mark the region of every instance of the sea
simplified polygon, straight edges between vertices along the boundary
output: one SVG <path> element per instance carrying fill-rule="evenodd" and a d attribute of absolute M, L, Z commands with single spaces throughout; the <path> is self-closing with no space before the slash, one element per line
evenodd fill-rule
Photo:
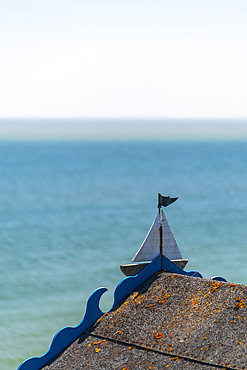
<path fill-rule="evenodd" d="M 63 327 L 78 325 L 83 318 L 88 297 L 97 288 L 102 286 L 108 288 L 99 305 L 104 312 L 112 307 L 115 286 L 124 278 L 119 266 L 130 262 L 143 241 L 157 213 L 157 194 L 180 198 L 164 210 L 183 257 L 189 260 L 186 270 L 197 270 L 207 279 L 218 274 L 230 282 L 247 284 L 247 272 L 245 264 L 247 257 L 247 140 L 227 138 L 214 140 L 210 138 L 190 139 L 141 138 L 109 139 L 92 138 L 36 140 L 29 139 L 0 140 L 0 369 L 5 370 L 15 370 L 23 360 L 33 356 L 40 356 L 46 352 L 55 334 Z"/>

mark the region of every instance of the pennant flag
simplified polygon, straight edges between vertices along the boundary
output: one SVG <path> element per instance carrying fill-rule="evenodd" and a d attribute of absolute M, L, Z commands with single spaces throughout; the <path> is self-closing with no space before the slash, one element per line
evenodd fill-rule
<path fill-rule="evenodd" d="M 170 196 L 162 196 L 159 192 L 158 195 L 158 208 L 160 208 L 162 206 L 166 207 L 177 200 L 178 198 L 179 197 L 175 198 L 170 198 Z"/>

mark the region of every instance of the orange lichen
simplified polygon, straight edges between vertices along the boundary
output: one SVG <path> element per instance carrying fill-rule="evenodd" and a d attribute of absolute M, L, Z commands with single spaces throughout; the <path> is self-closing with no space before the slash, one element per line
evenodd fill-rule
<path fill-rule="evenodd" d="M 155 335 L 155 339 L 159 339 L 163 337 L 163 334 L 162 333 L 158 333 Z"/>
<path fill-rule="evenodd" d="M 212 281 L 210 284 L 211 287 L 210 292 L 212 293 L 220 288 L 223 284 L 224 283 L 219 283 L 215 281 Z"/>
<path fill-rule="evenodd" d="M 246 306 L 245 301 L 244 303 L 243 299 L 240 298 L 242 297 L 238 297 L 237 299 L 237 303 L 235 305 L 235 309 L 240 309 Z"/>
<path fill-rule="evenodd" d="M 165 294 L 167 295 L 163 296 L 163 300 L 158 301 L 158 304 L 162 304 L 165 303 L 166 299 L 171 296 L 169 294 Z M 158 297 L 157 300 L 161 299 L 161 297 Z"/>
<path fill-rule="evenodd" d="M 141 295 L 137 297 L 133 303 L 136 304 L 137 303 L 138 304 L 142 302 L 145 297 L 142 295 Z"/>
<path fill-rule="evenodd" d="M 117 334 L 121 334 L 122 333 L 121 330 L 119 330 L 115 333 Z"/>

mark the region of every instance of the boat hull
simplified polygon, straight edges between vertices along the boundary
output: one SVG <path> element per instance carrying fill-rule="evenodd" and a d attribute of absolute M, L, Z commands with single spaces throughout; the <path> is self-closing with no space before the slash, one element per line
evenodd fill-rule
<path fill-rule="evenodd" d="M 120 268 L 124 275 L 127 276 L 135 276 L 147 266 L 148 266 L 150 262 L 145 262 L 143 263 L 134 263 L 130 264 L 120 265 Z M 184 259 L 179 259 L 175 260 L 171 260 L 171 262 L 172 262 L 182 269 L 184 269 L 184 268 L 188 262 L 188 260 Z"/>

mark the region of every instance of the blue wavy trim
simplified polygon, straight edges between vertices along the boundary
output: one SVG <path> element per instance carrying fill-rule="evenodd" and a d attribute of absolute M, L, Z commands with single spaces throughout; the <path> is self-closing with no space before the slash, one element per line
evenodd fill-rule
<path fill-rule="evenodd" d="M 187 272 L 180 268 L 163 255 L 159 255 L 137 275 L 128 277 L 122 280 L 118 285 L 115 290 L 114 297 L 114 303 L 112 308 L 128 295 L 153 274 L 162 270 L 165 270 L 169 272 L 183 275 L 196 277 L 203 278 L 203 277 L 199 272 L 195 271 L 191 271 Z"/>
<path fill-rule="evenodd" d="M 71 344 L 75 340 L 91 325 L 100 317 L 104 314 L 99 307 L 99 303 L 101 296 L 108 290 L 105 288 L 99 288 L 92 293 L 88 300 L 87 305 L 86 312 L 83 319 L 79 325 L 75 327 L 67 327 L 60 330 L 55 336 L 48 351 L 42 356 L 29 358 L 20 365 L 17 370 L 39 370 L 63 350 Z"/>
<path fill-rule="evenodd" d="M 202 278 L 204 277 L 198 272 L 196 271 L 190 271 L 188 272 L 182 269 L 173 263 L 173 262 L 163 255 L 162 258 L 162 270 L 165 270 L 172 273 L 175 273 L 187 276 Z"/>
<path fill-rule="evenodd" d="M 221 282 L 226 282 L 228 281 L 224 278 L 220 276 L 214 276 L 210 278 L 212 279 L 210 280 L 223 281 Z"/>
<path fill-rule="evenodd" d="M 114 293 L 114 301 L 113 306 L 112 308 L 128 295 L 153 274 L 161 270 L 162 266 L 162 257 L 163 256 L 159 255 L 148 265 L 138 274 L 134 276 L 127 277 L 120 282 L 117 286 Z"/>
<path fill-rule="evenodd" d="M 39 370 L 62 351 L 72 343 L 90 326 L 104 314 L 99 307 L 99 303 L 101 296 L 108 290 L 105 288 L 99 288 L 92 293 L 88 300 L 85 316 L 79 325 L 73 328 L 67 327 L 60 330 L 55 336 L 48 351 L 43 356 L 30 358 L 25 361 L 19 366 L 17 370 Z M 198 271 L 185 271 L 176 265 L 163 255 L 159 255 L 137 275 L 124 278 L 117 286 L 114 293 L 114 302 L 112 308 L 125 298 L 141 284 L 145 281 L 152 275 L 162 270 L 173 273 L 194 277 L 203 278 L 203 277 Z M 211 279 L 221 281 L 226 281 L 223 277 L 215 276 Z"/>

